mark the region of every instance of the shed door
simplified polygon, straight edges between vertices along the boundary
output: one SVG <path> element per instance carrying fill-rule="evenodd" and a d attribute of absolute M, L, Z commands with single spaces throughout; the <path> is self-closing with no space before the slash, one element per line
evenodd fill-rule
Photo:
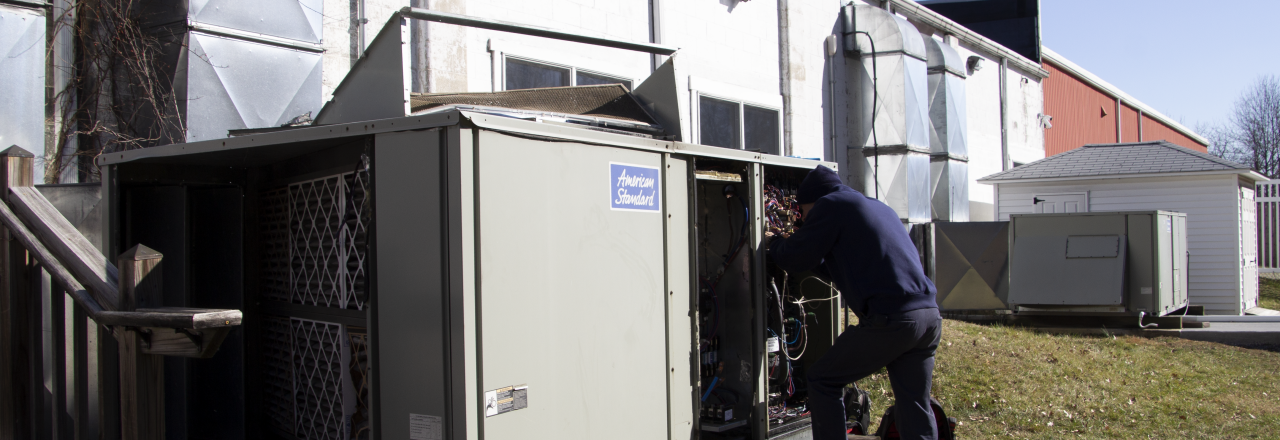
<path fill-rule="evenodd" d="M 1243 186 L 1239 188 L 1240 226 L 1241 293 L 1241 311 L 1257 306 L 1258 284 L 1258 263 L 1257 216 L 1254 189 Z"/>
<path fill-rule="evenodd" d="M 1065 213 L 1088 212 L 1087 193 L 1076 193 L 1074 194 L 1061 194 L 1039 195 L 1033 196 L 1034 209 L 1034 213 Z"/>

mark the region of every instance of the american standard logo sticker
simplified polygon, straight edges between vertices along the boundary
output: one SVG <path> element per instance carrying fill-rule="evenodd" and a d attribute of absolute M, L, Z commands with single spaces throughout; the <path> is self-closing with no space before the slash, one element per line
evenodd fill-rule
<path fill-rule="evenodd" d="M 661 204 L 661 181 L 659 168 L 619 163 L 610 163 L 610 206 L 612 210 L 640 211 L 645 212 L 659 212 Z"/>

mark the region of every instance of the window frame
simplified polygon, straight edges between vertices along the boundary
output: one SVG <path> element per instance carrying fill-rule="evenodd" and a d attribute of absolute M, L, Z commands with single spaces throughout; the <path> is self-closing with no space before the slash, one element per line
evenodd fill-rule
<path fill-rule="evenodd" d="M 777 116 L 777 156 L 783 156 L 785 143 L 783 121 L 783 113 L 781 105 L 772 105 L 729 95 L 725 93 L 714 93 L 693 88 L 693 81 L 691 81 L 690 89 L 692 101 L 690 108 L 692 114 L 691 133 L 693 138 L 701 145 L 707 145 L 702 142 L 701 123 L 701 101 L 703 97 L 736 104 L 737 108 L 738 133 L 737 138 L 737 150 L 746 151 L 746 135 L 745 107 L 749 106 L 764 110 L 774 111 Z M 772 154 L 766 152 L 760 154 Z"/>
<path fill-rule="evenodd" d="M 493 87 L 494 91 L 506 91 L 507 61 L 509 59 L 524 63 L 546 66 L 559 69 L 567 69 L 569 73 L 569 87 L 577 86 L 578 80 L 577 76 L 579 72 L 592 75 L 616 79 L 630 90 L 634 89 L 635 79 L 620 75 L 612 74 L 591 69 L 579 68 L 572 65 L 547 61 L 540 59 L 502 51 L 496 51 L 494 57 L 495 61 L 494 71 L 501 73 L 494 76 Z"/>

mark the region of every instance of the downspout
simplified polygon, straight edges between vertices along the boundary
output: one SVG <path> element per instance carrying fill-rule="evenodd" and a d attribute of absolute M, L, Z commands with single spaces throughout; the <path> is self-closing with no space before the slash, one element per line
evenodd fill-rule
<path fill-rule="evenodd" d="M 661 31 L 661 0 L 649 0 L 649 42 L 653 44 L 662 44 Z M 664 61 L 661 55 L 655 53 L 650 55 L 651 61 L 651 75 Z"/>
<path fill-rule="evenodd" d="M 826 159 L 833 162 L 838 161 L 837 152 L 837 129 L 835 95 L 835 66 L 837 58 L 835 55 L 838 53 L 837 42 L 837 37 L 834 35 L 829 35 L 825 42 L 828 67 L 828 97 L 829 101 L 828 110 L 829 115 L 830 149 L 830 156 Z"/>
<path fill-rule="evenodd" d="M 1007 121 L 1007 109 L 1008 105 L 1007 90 L 1007 81 L 1008 59 L 1004 57 L 1001 57 L 998 79 L 999 83 L 1000 119 L 1001 150 L 1002 158 L 1002 171 L 1007 170 L 1011 168 L 1008 140 Z"/>
<path fill-rule="evenodd" d="M 1117 96 L 1116 101 L 1116 143 L 1123 143 L 1122 131 L 1123 109 L 1123 100 Z"/>
<path fill-rule="evenodd" d="M 791 79 L 789 49 L 789 7 L 788 0 L 778 0 L 779 32 L 779 52 L 780 88 L 783 100 L 783 144 L 781 153 L 785 156 L 794 156 L 792 144 L 792 114 L 791 91 Z"/>

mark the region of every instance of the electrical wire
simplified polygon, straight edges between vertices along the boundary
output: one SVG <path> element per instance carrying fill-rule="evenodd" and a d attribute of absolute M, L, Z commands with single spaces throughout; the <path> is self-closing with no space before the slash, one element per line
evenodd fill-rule
<path fill-rule="evenodd" d="M 712 380 L 707 391 L 702 395 L 701 401 L 705 401 L 711 394 L 714 389 L 718 381 L 718 376 L 712 378 Z"/>
<path fill-rule="evenodd" d="M 800 283 L 802 286 L 805 281 L 812 279 L 836 291 L 836 294 L 828 298 L 816 299 L 804 299 L 803 296 L 800 300 L 792 302 L 795 304 L 802 304 L 811 302 L 826 301 L 834 300 L 839 298 L 840 294 L 839 290 L 835 286 L 820 279 L 815 276 L 810 276 L 803 279 Z"/>

